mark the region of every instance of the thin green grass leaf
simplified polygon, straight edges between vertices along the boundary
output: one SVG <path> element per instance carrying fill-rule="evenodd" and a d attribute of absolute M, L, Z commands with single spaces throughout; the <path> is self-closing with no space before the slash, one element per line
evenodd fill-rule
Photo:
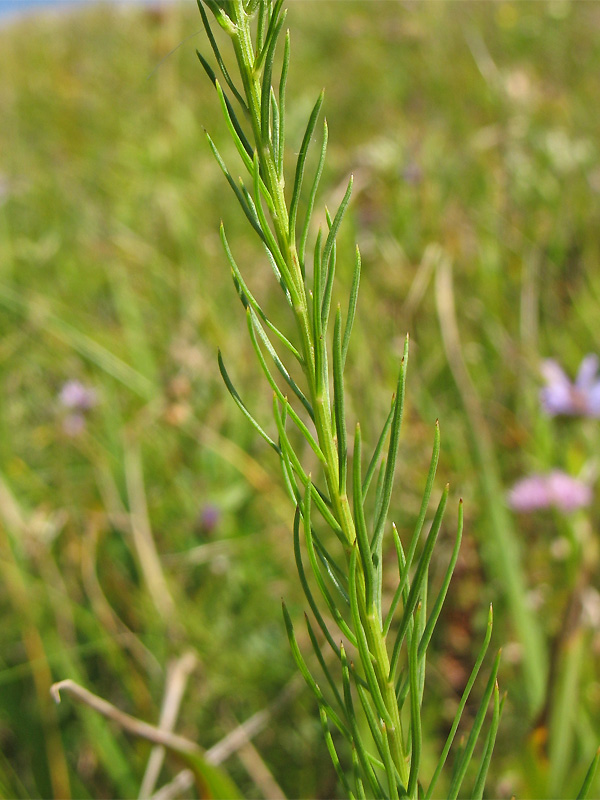
<path fill-rule="evenodd" d="M 385 442 L 388 433 L 391 426 L 394 413 L 394 398 L 392 398 L 392 405 L 383 427 L 365 475 L 362 488 L 363 496 L 366 496 L 379 461 Z M 377 518 L 377 511 L 374 517 Z"/>
<path fill-rule="evenodd" d="M 596 753 L 589 767 L 580 790 L 577 796 L 577 800 L 585 800 L 588 796 L 589 791 L 592 787 L 600 761 L 600 747 Z"/>

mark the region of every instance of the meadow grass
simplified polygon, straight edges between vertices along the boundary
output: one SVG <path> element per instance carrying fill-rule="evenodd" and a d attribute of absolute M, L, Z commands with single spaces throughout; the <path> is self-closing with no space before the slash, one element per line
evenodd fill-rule
<path fill-rule="evenodd" d="M 249 406 L 270 408 L 269 392 L 256 381 L 250 343 L 237 334 L 235 297 L 217 231 L 222 216 L 239 262 L 257 264 L 252 280 L 277 320 L 279 302 L 254 244 L 248 239 L 202 133 L 206 126 L 215 140 L 225 129 L 193 49 L 204 46 L 197 11 L 192 5 L 117 13 L 112 9 L 36 18 L 0 29 L 0 327 L 0 487 L 2 628 L 0 634 L 0 790 L 8 797 L 134 797 L 142 779 L 151 746 L 128 737 L 86 708 L 50 701 L 51 681 L 70 677 L 143 720 L 158 722 L 169 662 L 193 648 L 200 663 L 190 678 L 176 730 L 207 748 L 278 696 L 295 676 L 278 602 L 283 595 L 295 620 L 304 604 L 294 574 L 290 516 L 275 456 L 249 429 L 223 390 L 215 357 L 220 346 Z M 350 403 L 360 407 L 364 440 L 372 443 L 385 416 L 406 331 L 411 334 L 411 365 L 398 477 L 402 505 L 392 510 L 400 532 L 411 528 L 418 511 L 435 418 L 443 426 L 439 486 L 450 480 L 453 500 L 466 500 L 463 551 L 430 659 L 425 763 L 436 764 L 434 743 L 446 733 L 486 625 L 487 605 L 494 602 L 494 645 L 505 647 L 499 682 L 508 693 L 489 782 L 489 796 L 574 797 L 599 742 L 598 605 L 597 504 L 566 519 L 558 515 L 515 516 L 505 507 L 505 488 L 525 473 L 560 466 L 575 475 L 594 464 L 598 421 L 550 421 L 538 408 L 539 362 L 550 355 L 574 372 L 584 354 L 599 351 L 599 115 L 596 97 L 598 7 L 591 4 L 404 4 L 308 1 L 289 4 L 295 69 L 289 76 L 288 142 L 300 141 L 308 111 L 324 84 L 331 146 L 322 193 L 335 208 L 353 171 L 356 191 L 339 242 L 339 263 L 350 262 L 355 238 L 364 254 L 361 299 L 346 380 Z M 338 792 L 310 695 L 301 690 L 255 739 L 255 749 L 237 752 L 225 765 L 246 796 L 329 797 Z M 78 436 L 69 436 L 58 392 L 72 378 L 94 388 L 98 398 Z M 586 624 L 562 624 L 580 577 L 590 606 Z M 440 581 L 452 543 L 452 522 L 437 556 Z M 584 553 L 579 562 L 560 557 L 562 542 L 574 540 Z M 169 761 L 162 778 L 172 777 L 178 765 Z M 339 267 L 341 286 L 352 276 Z"/>

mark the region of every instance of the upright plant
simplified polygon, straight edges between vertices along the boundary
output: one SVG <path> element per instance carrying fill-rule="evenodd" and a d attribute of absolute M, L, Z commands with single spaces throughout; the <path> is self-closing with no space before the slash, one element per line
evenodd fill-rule
<path fill-rule="evenodd" d="M 236 290 L 246 312 L 249 336 L 262 371 L 273 392 L 274 436 L 269 435 L 253 416 L 234 387 L 219 353 L 219 367 L 229 392 L 250 423 L 279 456 L 286 488 L 294 505 L 293 544 L 298 574 L 313 618 L 306 617 L 308 635 L 325 682 L 323 689 L 300 652 L 290 615 L 283 605 L 286 629 L 297 666 L 316 697 L 325 740 L 341 784 L 349 797 L 432 797 L 447 760 L 464 709 L 491 638 L 491 608 L 486 635 L 433 774 L 421 776 L 422 727 L 421 722 L 427 650 L 446 595 L 460 547 L 463 519 L 461 503 L 453 551 L 438 593 L 431 603 L 427 593 L 429 568 L 448 498 L 448 486 L 444 489 L 428 533 L 423 534 L 440 451 L 439 427 L 436 422 L 432 457 L 415 529 L 405 543 L 389 517 L 403 411 L 408 353 L 408 337 L 389 413 L 369 458 L 364 459 L 360 424 L 350 433 L 345 407 L 344 373 L 358 297 L 361 258 L 357 247 L 347 309 L 331 309 L 336 267 L 336 238 L 352 192 L 352 178 L 336 212 L 325 211 L 326 226 L 313 235 L 313 214 L 326 154 L 328 131 L 325 121 L 315 173 L 305 182 L 307 155 L 318 126 L 323 96 L 319 96 L 310 115 L 293 170 L 288 170 L 286 146 L 286 83 L 290 61 L 290 32 L 282 36 L 285 17 L 282 0 L 197 0 L 220 78 L 200 52 L 198 56 L 216 90 L 223 115 L 247 177 L 236 180 L 209 135 L 209 145 L 255 235 L 259 238 L 289 308 L 293 334 L 283 332 L 274 324 L 250 289 L 232 253 L 223 226 L 220 232 Z M 496 679 L 500 656 L 496 657 L 469 735 L 455 757 L 446 788 L 449 798 L 458 796 L 493 697 L 493 712 L 470 797 L 481 797 L 502 709 Z M 384 537 L 392 536 L 397 556 L 398 584 L 389 607 L 382 602 Z M 210 25 L 207 9 L 230 39 L 239 75 L 232 77 Z M 296 442 L 307 443 L 318 463 L 318 472 L 308 472 Z M 280 74 L 276 86 L 273 77 L 281 40 Z M 339 751 L 340 739 L 350 746 Z"/>

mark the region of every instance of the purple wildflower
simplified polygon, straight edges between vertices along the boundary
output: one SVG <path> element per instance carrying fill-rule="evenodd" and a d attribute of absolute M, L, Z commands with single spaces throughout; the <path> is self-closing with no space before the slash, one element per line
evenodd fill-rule
<path fill-rule="evenodd" d="M 551 416 L 562 415 L 577 416 L 600 417 L 600 380 L 598 376 L 599 358 L 593 354 L 589 354 L 582 361 L 574 383 L 570 381 L 564 371 L 555 360 L 549 359 L 543 362 L 541 370 L 547 385 L 541 390 L 540 399 L 544 410 Z"/>
<path fill-rule="evenodd" d="M 553 507 L 563 512 L 567 513 L 589 505 L 592 501 L 592 491 L 589 485 L 558 470 L 545 474 L 535 474 L 522 479 L 515 484 L 509 492 L 507 498 L 509 506 L 516 511 L 527 512 Z"/>
<path fill-rule="evenodd" d="M 63 386 L 60 392 L 59 397 L 60 402 L 65 408 L 84 412 L 89 410 L 97 404 L 97 396 L 95 390 L 85 386 L 79 380 L 69 380 Z"/>
<path fill-rule="evenodd" d="M 202 509 L 198 518 L 198 526 L 200 531 L 204 534 L 211 533 L 216 528 L 220 521 L 221 517 L 221 509 L 216 505 L 208 502 Z"/>

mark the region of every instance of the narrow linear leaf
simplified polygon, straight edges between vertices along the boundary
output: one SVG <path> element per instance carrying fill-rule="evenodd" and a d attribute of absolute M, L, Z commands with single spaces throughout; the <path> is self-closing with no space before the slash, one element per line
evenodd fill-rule
<path fill-rule="evenodd" d="M 385 422 L 369 464 L 363 483 L 362 491 L 364 496 L 366 496 L 379 461 L 385 442 L 388 433 L 394 416 L 394 408 L 395 394 L 392 399 L 392 405 Z"/>
<path fill-rule="evenodd" d="M 278 399 L 276 394 L 274 394 L 273 401 L 273 412 L 279 434 L 281 453 L 284 453 L 289 460 L 294 473 L 300 478 L 301 483 L 305 486 L 309 484 L 309 479 L 306 473 L 302 467 L 296 454 L 290 442 L 285 429 L 284 421 L 278 407 Z M 321 493 L 313 483 L 312 488 L 312 499 L 325 521 L 340 540 L 345 543 L 344 534 L 339 524 L 329 509 L 326 502 Z M 285 399 L 284 413 L 288 411 L 289 405 Z"/>
<path fill-rule="evenodd" d="M 269 319 L 256 300 L 246 284 L 231 251 L 225 232 L 223 224 L 221 222 L 220 231 L 220 237 L 229 263 L 232 271 L 232 276 L 236 290 L 245 308 L 249 305 L 262 320 L 278 339 L 303 367 L 304 362 L 301 355 L 291 342 L 284 335 Z"/>
<path fill-rule="evenodd" d="M 228 35 L 233 36 L 237 33 L 237 26 L 223 10 L 220 3 L 215 0 L 202 0 L 210 9 L 214 15 L 218 23 Z"/>
<path fill-rule="evenodd" d="M 351 742 L 351 733 L 325 698 L 317 683 L 311 674 L 302 656 L 298 646 L 290 616 L 286 606 L 282 601 L 282 607 L 285 626 L 293 657 L 300 672 L 317 699 L 319 706 L 325 709 L 329 718 L 347 740 Z"/>
<path fill-rule="evenodd" d="M 488 682 L 485 690 L 468 739 L 458 767 L 456 775 L 455 775 L 448 794 L 448 800 L 456 800 L 473 754 L 474 749 L 481 730 L 492 694 L 497 688 L 497 674 L 500 662 L 501 651 L 496 656 Z"/>
<path fill-rule="evenodd" d="M 376 678 L 370 653 L 358 606 L 357 581 L 358 549 L 355 544 L 352 549 L 349 566 L 349 585 L 352 617 L 357 639 L 357 644 L 369 691 L 378 713 L 387 725 L 393 728 L 393 723 L 386 707 Z"/>
<path fill-rule="evenodd" d="M 260 222 L 256 214 L 254 207 L 249 204 L 243 192 L 238 186 L 229 172 L 212 139 L 208 133 L 206 133 L 207 140 L 215 158 L 234 193 L 246 217 L 263 242 L 266 244 L 266 240 L 262 230 Z"/>
<path fill-rule="evenodd" d="M 361 435 L 360 426 L 357 422 L 355 432 L 353 462 L 353 506 L 358 548 L 360 555 L 365 584 L 365 602 L 367 615 L 375 612 L 374 580 L 374 570 L 364 512 L 361 479 Z"/>
<path fill-rule="evenodd" d="M 392 420 L 390 438 L 383 489 L 383 497 L 381 509 L 375 524 L 372 543 L 372 551 L 378 554 L 379 558 L 385 523 L 387 518 L 393 485 L 397 457 L 404 404 L 406 373 L 408 358 L 408 345 L 409 341 L 407 336 L 405 341 L 404 354 L 401 362 L 394 406 L 394 412 Z"/>
<path fill-rule="evenodd" d="M 275 151 L 271 136 L 270 125 L 271 119 L 270 119 L 272 83 L 272 74 L 274 58 L 274 54 L 278 39 L 285 20 L 286 12 L 284 12 L 280 19 L 275 22 L 275 27 L 271 34 L 267 33 L 267 38 L 265 43 L 266 49 L 266 54 L 264 62 L 264 67 L 261 90 L 261 134 L 263 144 L 271 143 L 271 152 L 275 158 Z M 277 0 L 277 5 L 281 8 L 282 0 Z M 275 11 L 271 17 L 275 19 Z"/>
<path fill-rule="evenodd" d="M 400 573 L 400 583 L 394 595 L 384 626 L 384 632 L 387 634 L 398 602 L 411 569 L 414 556 L 421 534 L 432 492 L 439 459 L 440 447 L 440 433 L 439 424 L 436 419 L 433 451 L 421 505 L 406 558 L 406 564 Z M 459 516 L 462 532 L 462 504 L 459 509 Z"/>
<path fill-rule="evenodd" d="M 376 716 L 367 691 L 362 684 L 364 683 L 356 673 L 355 669 L 351 669 L 351 674 L 355 682 L 356 689 L 368 723 L 370 731 L 378 751 L 382 759 L 382 765 L 384 758 L 383 754 L 384 746 L 382 732 L 380 723 Z"/>
<path fill-rule="evenodd" d="M 343 365 L 341 331 L 341 311 L 338 305 L 334 327 L 333 352 L 334 405 L 339 469 L 338 477 L 340 490 L 340 494 L 346 494 L 347 462 L 347 442 L 344 395 Z"/>
<path fill-rule="evenodd" d="M 226 370 L 221 354 L 220 349 L 218 352 L 218 362 L 220 373 L 231 396 L 236 404 L 262 438 L 278 453 L 280 453 L 280 449 L 277 445 L 268 435 L 250 413 L 246 407 L 232 383 Z"/>
<path fill-rule="evenodd" d="M 279 246 L 271 229 L 263 210 L 261 201 L 260 180 L 260 168 L 257 151 L 254 154 L 254 166 L 253 181 L 255 209 L 262 231 L 263 239 L 275 262 L 279 271 L 283 277 L 287 287 L 292 297 L 293 302 L 297 302 L 296 290 L 294 287 L 294 281 L 287 264 L 281 253 Z"/>
<path fill-rule="evenodd" d="M 274 38 L 276 42 L 278 36 L 277 27 L 283 22 L 279 17 L 280 12 L 283 4 L 283 0 L 277 0 L 276 4 L 270 16 L 268 28 L 259 52 L 255 60 L 253 72 L 258 75 L 262 69 L 264 64 L 269 62 L 273 62 L 272 51 L 269 58 L 269 50 Z"/>
<path fill-rule="evenodd" d="M 421 719 L 421 699 L 418 652 L 419 632 L 419 619 L 424 612 L 418 605 L 415 614 L 415 620 L 408 650 L 408 670 L 410 690 L 410 717 L 411 751 L 410 772 L 407 790 L 410 797 L 415 797 L 420 763 L 422 742 Z"/>
<path fill-rule="evenodd" d="M 215 86 L 221 106 L 222 112 L 231 136 L 242 161 L 251 175 L 253 174 L 253 160 L 254 150 L 246 138 L 228 99 L 224 93 L 218 80 L 215 80 Z M 263 194 L 267 195 L 268 193 L 263 183 Z"/>
<path fill-rule="evenodd" d="M 443 581 L 432 610 L 419 643 L 418 652 L 419 663 L 424 665 L 426 652 L 442 608 L 458 557 L 462 540 L 463 518 L 462 499 L 459 503 L 459 519 L 457 535 L 449 563 L 445 573 Z M 401 707 L 408 692 L 408 676 L 405 676 L 404 681 L 398 695 L 398 702 Z M 406 602 L 406 583 L 405 586 L 404 602 Z M 401 566 L 401 571 L 405 568 Z"/>
<path fill-rule="evenodd" d="M 353 737 L 352 742 L 358 756 L 362 770 L 363 775 L 367 777 L 372 790 L 376 797 L 379 793 L 379 787 L 369 759 L 369 756 L 365 747 L 357 724 L 357 720 L 353 704 L 348 663 L 344 647 L 340 648 L 341 652 L 342 674 L 344 699 L 346 710 L 346 716 L 349 722 Z"/>
<path fill-rule="evenodd" d="M 333 558 L 323 545 L 319 538 L 313 535 L 313 542 L 317 555 L 323 564 L 332 582 L 348 607 L 350 603 L 347 587 L 347 578 L 346 573 L 342 571 Z"/>
<path fill-rule="evenodd" d="M 357 647 L 356 637 L 349 627 L 333 600 L 329 591 L 323 580 L 316 557 L 313 536 L 312 527 L 310 523 L 310 509 L 311 489 L 312 483 L 307 488 L 305 495 L 304 506 L 302 510 L 306 546 L 311 568 L 319 589 L 324 599 L 328 609 L 341 632 L 351 643 L 355 647 Z M 331 642 L 333 651 L 339 656 L 339 650 L 336 645 Z"/>
<path fill-rule="evenodd" d="M 328 751 L 338 778 L 349 800 L 355 800 L 355 796 L 351 790 L 344 770 L 341 765 L 329 728 L 326 711 L 320 705 L 319 711 L 322 729 Z"/>
<path fill-rule="evenodd" d="M 273 158 L 277 166 L 280 159 L 280 148 L 281 144 L 280 139 L 280 115 L 277 101 L 273 87 L 271 87 L 270 98 L 270 112 L 272 123 L 272 142 Z"/>
<path fill-rule="evenodd" d="M 332 649 L 339 659 L 340 653 L 338 645 L 335 643 L 319 610 L 307 580 L 305 571 L 303 565 L 300 547 L 299 529 L 301 515 L 304 520 L 304 525 L 307 525 L 304 516 L 306 508 L 302 513 L 299 506 L 297 506 L 294 521 L 294 554 L 297 568 L 301 584 L 306 598 L 318 624 Z M 310 507 L 310 487 L 307 487 L 305 495 L 308 499 L 308 503 Z"/>
<path fill-rule="evenodd" d="M 577 800 L 585 800 L 588 796 L 589 791 L 592 787 L 600 761 L 600 748 L 599 748 L 589 767 L 580 790 L 577 796 Z"/>
<path fill-rule="evenodd" d="M 470 693 L 486 654 L 491 638 L 493 622 L 493 611 L 490 605 L 486 632 L 483 643 L 463 693 L 454 719 L 450 731 L 439 759 L 435 771 L 425 795 L 425 800 L 431 800 L 438 780 L 444 766 L 451 747 Z"/>
<path fill-rule="evenodd" d="M 328 128 L 325 120 L 323 127 L 323 136 L 320 157 L 308 198 L 306 211 L 299 244 L 298 251 L 300 262 L 304 263 L 304 254 L 317 192 L 323 170 L 327 148 L 328 136 Z M 295 227 L 289 230 L 295 230 Z"/>
<path fill-rule="evenodd" d="M 255 332 L 257 332 L 274 362 L 278 370 L 287 384 L 292 390 L 307 412 L 310 418 L 314 421 L 314 413 L 311 404 L 296 383 L 279 357 L 263 328 L 255 311 L 251 307 L 247 309 L 247 315 L 250 320 Z M 299 426 L 303 434 L 321 461 L 325 464 L 325 458 L 316 441 L 312 435 L 301 420 L 296 420 L 297 416 L 290 406 L 290 414 L 294 420 Z"/>
<path fill-rule="evenodd" d="M 494 692 L 494 697 L 493 714 L 490 729 L 487 736 L 482 759 L 472 794 L 473 800 L 482 800 L 486 781 L 492 756 L 506 695 L 505 693 L 500 703 L 498 685 L 496 681 Z"/>
<path fill-rule="evenodd" d="M 426 579 L 429 565 L 437 539 L 443 518 L 449 492 L 449 485 L 446 485 L 441 498 L 429 533 L 424 546 L 403 612 L 402 620 L 395 641 L 391 662 L 389 679 L 393 681 L 398 662 L 401 646 L 408 627 L 409 621 L 422 591 L 423 585 Z"/>
<path fill-rule="evenodd" d="M 201 0 L 198 0 L 197 4 L 201 15 L 204 28 L 208 38 L 216 60 L 219 67 L 227 84 L 241 106 L 246 114 L 248 110 L 244 99 L 237 89 L 228 72 L 225 65 L 216 41 L 212 32 L 207 15 L 204 10 Z"/>
<path fill-rule="evenodd" d="M 336 683 L 326 662 L 314 630 L 311 624 L 307 614 L 305 614 L 305 621 L 310 640 L 315 654 L 335 698 L 343 712 L 345 713 L 345 707 Z M 338 652 L 339 655 L 339 647 Z"/>
<path fill-rule="evenodd" d="M 345 193 L 331 225 L 324 247 L 322 260 L 325 279 L 325 287 L 321 312 L 323 330 L 326 331 L 329 314 L 335 268 L 335 260 L 333 256 L 335 248 L 336 237 L 351 196 L 353 184 L 353 176 L 351 176 Z"/>
<path fill-rule="evenodd" d="M 354 271 L 349 300 L 348 309 L 344 331 L 342 345 L 342 371 L 344 368 L 352 330 L 354 322 L 358 297 L 361 271 L 361 258 L 358 246 L 356 246 Z M 363 487 L 363 493 L 367 492 Z"/>
<path fill-rule="evenodd" d="M 321 92 L 312 110 L 305 132 L 297 160 L 295 174 L 292 196 L 290 203 L 289 224 L 289 238 L 293 242 L 296 223 L 298 207 L 302 185 L 307 154 L 310 143 L 324 98 L 324 93 Z"/>
<path fill-rule="evenodd" d="M 287 80 L 289 67 L 290 55 L 290 33 L 288 29 L 285 36 L 284 45 L 284 50 L 278 96 L 279 102 L 279 147 L 277 169 L 279 179 L 283 180 L 283 170 L 285 146 L 286 126 L 286 108 L 285 110 Z"/>
<path fill-rule="evenodd" d="M 384 759 L 384 764 L 388 785 L 390 800 L 398 800 L 399 796 L 398 791 L 398 783 L 396 779 L 396 771 L 393 762 L 390 749 L 386 724 L 381 719 L 380 724 L 382 736 Z M 404 790 L 402 796 L 406 796 Z"/>

